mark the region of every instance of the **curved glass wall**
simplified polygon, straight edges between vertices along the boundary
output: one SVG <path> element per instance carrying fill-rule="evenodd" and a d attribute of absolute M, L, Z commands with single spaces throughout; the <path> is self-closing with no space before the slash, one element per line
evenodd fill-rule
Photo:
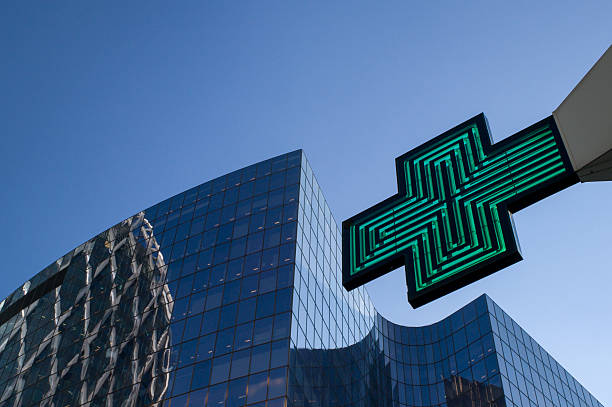
<path fill-rule="evenodd" d="M 242 169 L 183 192 L 133 216 L 89 240 L 43 270 L 0 303 L 0 406 L 255 406 L 259 407 L 310 406 L 597 406 L 601 405 L 485 295 L 436 324 L 417 328 L 401 327 L 383 319 L 375 310 L 365 290 L 344 291 L 340 283 L 340 233 L 302 151 L 296 151 Z"/>

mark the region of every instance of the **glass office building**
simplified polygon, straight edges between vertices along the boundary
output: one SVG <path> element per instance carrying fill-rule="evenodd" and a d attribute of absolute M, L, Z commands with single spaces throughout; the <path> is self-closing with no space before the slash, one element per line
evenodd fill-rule
<path fill-rule="evenodd" d="M 296 151 L 245 168 L 203 184 L 138 213 L 89 240 L 47 267 L 0 303 L 0 406 L 251 406 L 256 407 L 357 406 L 602 406 L 599 402 L 489 298 L 481 296 L 443 320 L 425 327 L 402 327 L 380 317 L 363 287 L 348 293 L 341 287 L 341 234 L 303 152 Z"/>

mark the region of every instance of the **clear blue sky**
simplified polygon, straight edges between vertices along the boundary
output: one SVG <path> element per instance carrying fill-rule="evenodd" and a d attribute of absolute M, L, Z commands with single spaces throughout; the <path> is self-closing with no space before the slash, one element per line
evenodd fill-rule
<path fill-rule="evenodd" d="M 169 196 L 221 174 L 290 150 L 304 147 L 338 222 L 397 192 L 393 158 L 482 111 L 486 113 L 497 141 L 549 115 L 612 42 L 612 2 L 484 2 L 465 5 L 437 2 L 311 2 L 307 5 L 287 2 L 131 2 L 4 2 L 0 6 L 0 132 L 2 136 L 0 236 L 0 255 L 3 260 L 1 298 L 65 252 L 122 219 Z M 402 269 L 367 285 L 379 312 L 398 323 L 419 325 L 436 321 L 486 291 L 605 405 L 612 405 L 610 380 L 612 323 L 610 244 L 612 240 L 612 183 L 577 185 L 518 213 L 514 218 L 526 260 L 414 312 L 407 303 Z M 366 159 L 367 165 L 355 166 L 356 158 Z"/>

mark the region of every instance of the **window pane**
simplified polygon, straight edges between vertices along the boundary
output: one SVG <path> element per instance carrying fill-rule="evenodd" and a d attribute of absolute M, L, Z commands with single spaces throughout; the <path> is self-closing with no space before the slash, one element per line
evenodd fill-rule
<path fill-rule="evenodd" d="M 257 374 L 249 376 L 248 394 L 248 398 L 247 396 L 248 403 L 252 403 L 261 401 L 266 398 L 267 386 L 267 381 L 268 379 L 267 372 Z"/>
<path fill-rule="evenodd" d="M 256 317 L 261 318 L 269 316 L 273 314 L 274 310 L 274 304 L 275 296 L 273 292 L 257 296 L 257 308 Z"/>
<path fill-rule="evenodd" d="M 279 369 L 271 370 L 270 373 L 269 383 L 268 390 L 268 398 L 272 398 L 281 396 L 286 394 L 286 368 L 281 368 Z"/>
<path fill-rule="evenodd" d="M 238 301 L 240 294 L 240 286 L 241 282 L 237 280 L 226 284 L 225 287 L 223 297 L 223 303 L 228 304 L 233 302 Z M 234 318 L 231 318 L 231 322 L 233 323 Z"/>
<path fill-rule="evenodd" d="M 227 278 L 229 282 L 230 281 L 242 277 L 244 260 L 240 258 L 240 259 L 233 260 L 228 263 L 228 274 Z"/>
<path fill-rule="evenodd" d="M 233 346 L 234 334 L 234 328 L 230 328 L 225 330 L 218 332 L 217 337 L 215 348 L 215 356 L 231 352 Z"/>
<path fill-rule="evenodd" d="M 226 395 L 227 383 L 223 383 L 218 385 L 214 386 L 209 389 L 208 400 L 207 406 L 225 406 Z"/>
<path fill-rule="evenodd" d="M 267 229 L 265 232 L 264 244 L 264 248 L 270 248 L 276 246 L 280 244 L 281 231 L 281 227 L 273 227 L 275 228 Z"/>
<path fill-rule="evenodd" d="M 256 298 L 252 298 L 239 302 L 239 308 L 237 322 L 239 324 L 249 321 L 253 320 L 255 316 L 255 312 Z"/>
<path fill-rule="evenodd" d="M 271 316 L 267 318 L 261 319 L 255 321 L 254 334 L 254 344 L 257 345 L 265 342 L 270 341 L 272 330 L 272 322 L 273 320 Z"/>
<path fill-rule="evenodd" d="M 231 374 L 231 378 L 235 378 L 248 375 L 250 356 L 250 350 L 246 349 L 248 350 L 239 351 L 232 354 Z"/>
<path fill-rule="evenodd" d="M 273 339 L 278 339 L 290 336 L 289 335 L 290 319 L 290 313 L 283 314 L 279 314 L 274 317 L 274 324 Z"/>
<path fill-rule="evenodd" d="M 176 371 L 174 385 L 172 394 L 175 395 L 183 394 L 189 390 L 193 367 L 188 367 L 186 368 L 180 369 Z"/>
<path fill-rule="evenodd" d="M 262 249 L 263 245 L 263 239 L 264 233 L 262 232 L 257 232 L 259 233 L 255 233 L 248 236 L 247 247 L 247 254 L 253 253 Z"/>
<path fill-rule="evenodd" d="M 288 363 L 289 343 L 286 339 L 281 341 L 277 341 L 272 343 L 271 347 L 270 368 L 273 368 L 287 365 Z"/>
<path fill-rule="evenodd" d="M 230 365 L 231 355 L 225 355 L 220 357 L 213 359 L 212 367 L 211 380 L 211 384 L 215 384 L 228 379 Z"/>
<path fill-rule="evenodd" d="M 280 313 L 291 310 L 291 302 L 292 288 L 285 288 L 287 289 L 280 290 L 276 292 L 276 305 L 275 312 Z"/>
<path fill-rule="evenodd" d="M 268 210 L 267 212 L 266 219 L 266 227 L 269 228 L 277 226 L 279 226 L 282 222 L 283 207 L 277 207 L 277 208 L 273 208 Z"/>
<path fill-rule="evenodd" d="M 247 384 L 249 378 L 245 377 L 240 379 L 231 381 L 229 384 L 228 401 L 228 407 L 241 407 L 246 404 L 247 390 Z"/>
<path fill-rule="evenodd" d="M 276 270 L 272 270 L 264 272 L 260 273 L 259 288 L 259 293 L 266 293 L 272 291 L 276 288 Z"/>
<path fill-rule="evenodd" d="M 214 310 L 205 312 L 203 316 L 202 324 L 201 329 L 201 334 L 205 334 L 213 332 L 217 330 L 220 309 L 216 309 Z"/>
<path fill-rule="evenodd" d="M 197 359 L 198 361 L 203 360 L 210 359 L 213 355 L 214 350 L 214 346 L 216 339 L 216 334 L 213 333 L 199 338 L 198 346 Z"/>
<path fill-rule="evenodd" d="M 238 304 L 234 303 L 229 305 L 224 306 L 221 310 L 220 317 L 220 322 L 219 329 L 224 329 L 233 326 L 235 322 L 237 312 Z M 228 288 L 226 284 L 226 293 Z M 225 301 L 225 295 L 224 298 Z M 199 330 L 199 325 L 198 328 Z"/>
<path fill-rule="evenodd" d="M 211 364 L 209 359 L 194 366 L 194 370 L 191 388 L 194 389 L 200 388 L 208 385 L 210 377 Z"/>
<path fill-rule="evenodd" d="M 265 344 L 252 348 L 250 369 L 250 373 L 255 373 L 260 371 L 267 370 L 269 366 L 270 350 L 270 344 Z"/>
<path fill-rule="evenodd" d="M 236 338 L 235 347 L 238 349 L 243 349 L 248 347 L 252 344 L 253 323 L 249 322 L 238 326 L 236 330 Z"/>

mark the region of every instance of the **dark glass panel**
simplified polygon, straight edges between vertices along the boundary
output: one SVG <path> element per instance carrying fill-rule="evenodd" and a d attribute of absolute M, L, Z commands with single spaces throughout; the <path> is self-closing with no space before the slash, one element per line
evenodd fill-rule
<path fill-rule="evenodd" d="M 215 210 L 207 213 L 205 225 L 205 230 L 208 230 L 219 226 L 220 222 L 221 210 Z"/>
<path fill-rule="evenodd" d="M 213 357 L 214 352 L 214 348 L 216 340 L 216 334 L 213 333 L 208 335 L 202 336 L 199 338 L 198 343 L 197 360 L 205 360 Z"/>
<path fill-rule="evenodd" d="M 299 183 L 300 172 L 300 168 L 298 167 L 293 167 L 295 168 L 288 169 L 286 175 L 286 185 L 290 185 Z"/>
<path fill-rule="evenodd" d="M 236 203 L 238 201 L 239 193 L 239 188 L 232 188 L 225 191 L 224 201 L 224 205 L 228 205 Z"/>
<path fill-rule="evenodd" d="M 214 255 L 213 264 L 218 264 L 229 261 L 229 253 L 230 245 L 231 244 L 227 243 L 226 244 L 218 245 L 215 248 Z"/>
<path fill-rule="evenodd" d="M 281 396 L 285 394 L 286 390 L 286 381 L 287 373 L 286 368 L 281 368 L 277 369 L 271 370 L 269 375 L 268 396 L 269 398 L 273 398 Z"/>
<path fill-rule="evenodd" d="M 222 383 L 217 385 L 209 387 L 207 406 L 221 407 L 225 406 L 226 397 L 227 389 L 227 383 Z"/>
<path fill-rule="evenodd" d="M 215 384 L 223 381 L 228 379 L 230 366 L 231 356 L 230 354 L 222 356 L 212 359 L 212 367 L 210 383 Z"/>
<path fill-rule="evenodd" d="M 283 243 L 295 241 L 297 232 L 297 222 L 293 222 L 283 225 L 282 230 L 281 240 Z"/>
<path fill-rule="evenodd" d="M 284 193 L 283 187 L 269 192 L 267 201 L 267 205 L 269 208 L 273 208 L 278 207 L 283 205 L 283 201 Z"/>
<path fill-rule="evenodd" d="M 208 385 L 210 379 L 211 369 L 211 364 L 210 359 L 202 362 L 195 365 L 193 371 L 193 377 L 191 387 L 193 389 L 198 389 Z M 194 400 L 189 399 L 193 402 Z"/>
<path fill-rule="evenodd" d="M 220 313 L 220 320 L 219 329 L 222 329 L 233 326 L 235 323 L 238 306 L 237 303 L 227 305 L 223 306 Z M 225 300 L 225 294 L 224 296 L 224 302 Z M 227 285 L 226 290 L 227 292 Z"/>
<path fill-rule="evenodd" d="M 224 197 L 223 193 L 217 193 L 213 195 L 210 197 L 209 211 L 212 211 L 220 209 L 223 205 L 223 197 Z"/>
<path fill-rule="evenodd" d="M 272 342 L 271 347 L 270 368 L 273 368 L 288 365 L 289 344 L 289 340 L 282 340 L 280 341 Z"/>
<path fill-rule="evenodd" d="M 204 312 L 203 316 L 201 328 L 201 334 L 205 334 L 213 332 L 217 330 L 219 319 L 220 309 L 213 309 L 215 310 Z"/>
<path fill-rule="evenodd" d="M 228 264 L 227 275 L 227 280 L 230 281 L 238 279 L 242 277 L 244 264 L 244 259 L 241 258 L 230 261 Z"/>
<path fill-rule="evenodd" d="M 253 403 L 261 401 L 266 398 L 268 376 L 267 372 L 257 374 L 249 376 L 248 394 L 247 399 L 248 403 Z"/>
<path fill-rule="evenodd" d="M 233 238 L 236 239 L 247 235 L 249 228 L 250 219 L 249 217 L 245 217 L 241 219 L 238 219 L 234 224 L 233 234 Z"/>
<path fill-rule="evenodd" d="M 275 296 L 273 292 L 265 294 L 260 294 L 257 298 L 257 305 L 256 318 L 261 318 L 269 316 L 274 313 L 274 304 Z"/>
<path fill-rule="evenodd" d="M 260 212 L 258 213 L 254 213 L 250 218 L 250 222 L 249 233 L 255 233 L 264 229 L 265 225 L 266 213 L 264 212 Z"/>
<path fill-rule="evenodd" d="M 247 298 L 253 296 L 257 294 L 258 286 L 258 277 L 259 276 L 255 275 L 244 277 L 241 281 L 241 299 Z"/>
<path fill-rule="evenodd" d="M 226 224 L 221 226 L 218 228 L 218 232 L 216 240 L 216 244 L 219 244 L 229 242 L 232 238 L 233 228 L 233 224 L 229 223 L 231 224 Z"/>
<path fill-rule="evenodd" d="M 292 285 L 293 281 L 293 277 L 294 269 L 292 265 L 281 266 L 278 270 L 277 276 L 277 289 L 288 287 Z"/>
<path fill-rule="evenodd" d="M 183 335 L 183 340 L 187 340 L 195 338 L 199 335 L 200 331 L 200 327 L 202 316 L 203 315 L 199 314 L 194 316 L 187 319 L 185 323 L 185 329 Z"/>
<path fill-rule="evenodd" d="M 199 253 L 198 260 L 198 267 L 199 269 L 203 269 L 211 266 L 212 264 L 212 249 L 208 249 L 210 250 L 205 250 Z"/>
<path fill-rule="evenodd" d="M 283 222 L 297 221 L 298 204 L 296 203 L 291 203 L 293 204 L 288 204 L 284 206 L 283 217 Z"/>
<path fill-rule="evenodd" d="M 227 274 L 227 264 L 223 264 L 217 265 L 211 268 L 210 271 L 210 282 L 209 282 L 211 286 L 215 286 L 219 284 L 223 284 L 225 282 Z"/>
<path fill-rule="evenodd" d="M 222 211 L 220 219 L 220 223 L 223 224 L 229 222 L 233 222 L 236 218 L 236 210 L 237 208 L 235 204 L 232 204 L 232 205 L 224 207 Z"/>
<path fill-rule="evenodd" d="M 232 354 L 231 371 L 230 377 L 233 379 L 239 377 L 247 375 L 249 370 L 250 356 L 250 349 L 245 349 L 247 350 L 238 351 Z"/>
<path fill-rule="evenodd" d="M 236 328 L 236 334 L 235 345 L 237 349 L 244 349 L 252 345 L 253 323 L 249 322 L 244 324 L 240 325 Z"/>
<path fill-rule="evenodd" d="M 276 246 L 280 244 L 281 234 L 281 228 L 279 227 L 273 227 L 275 228 L 270 228 L 265 231 L 264 244 L 264 248 L 270 248 Z"/>
<path fill-rule="evenodd" d="M 241 185 L 239 189 L 239 200 L 241 201 L 245 199 L 251 198 L 253 195 L 255 183 L 254 181 L 250 181 Z"/>
<path fill-rule="evenodd" d="M 239 324 L 249 321 L 253 320 L 255 316 L 256 302 L 256 298 L 252 298 L 241 301 L 239 304 L 239 308 L 237 322 Z"/>
<path fill-rule="evenodd" d="M 192 288 L 193 293 L 200 292 L 204 289 L 208 287 L 208 283 L 210 275 L 209 270 L 205 270 L 199 271 L 194 275 L 194 280 Z M 197 296 L 205 303 L 205 297 L 201 294 Z"/>
<path fill-rule="evenodd" d="M 247 254 L 249 254 L 261 250 L 263 246 L 263 241 L 264 233 L 262 232 L 258 232 L 260 233 L 255 233 L 248 236 L 247 249 Z"/>
<path fill-rule="evenodd" d="M 269 249 L 262 251 L 262 264 L 261 266 L 262 270 L 266 270 L 277 267 L 279 263 L 279 247 Z"/>
<path fill-rule="evenodd" d="M 215 356 L 221 355 L 232 351 L 234 339 L 234 328 L 229 328 L 218 332 L 217 335 L 215 347 Z"/>
<path fill-rule="evenodd" d="M 174 384 L 172 394 L 177 395 L 185 393 L 189 390 L 192 376 L 193 368 L 191 367 L 186 367 L 176 371 L 175 376 Z"/>
<path fill-rule="evenodd" d="M 243 407 L 246 403 L 248 377 L 244 377 L 237 380 L 234 380 L 229 383 L 228 399 L 227 406 L 230 407 Z"/>
<path fill-rule="evenodd" d="M 224 286 L 216 286 L 208 289 L 207 293 L 206 310 L 210 310 L 214 308 L 219 307 L 221 304 L 223 290 Z"/>
<path fill-rule="evenodd" d="M 255 320 L 253 341 L 254 345 L 257 345 L 266 342 L 270 341 L 272 332 L 273 322 L 273 318 L 271 317 Z"/>
<path fill-rule="evenodd" d="M 261 254 L 262 253 L 259 252 L 246 256 L 245 261 L 245 266 L 244 270 L 246 275 L 248 275 L 256 273 L 260 271 L 261 269 Z"/>
<path fill-rule="evenodd" d="M 259 285 L 259 293 L 266 293 L 274 290 L 276 288 L 277 270 L 271 270 L 269 271 L 263 272 L 260 274 Z"/>
<path fill-rule="evenodd" d="M 286 311 L 290 311 L 292 303 L 291 301 L 292 291 L 291 287 L 286 289 L 280 290 L 276 292 L 276 302 L 275 313 L 281 313 Z"/>
<path fill-rule="evenodd" d="M 237 280 L 227 283 L 225 286 L 223 297 L 223 304 L 229 304 L 233 302 L 238 301 L 240 296 L 240 286 L 241 282 Z"/>
<path fill-rule="evenodd" d="M 466 330 L 462 329 L 457 331 L 453 334 L 454 348 L 457 350 L 464 348 L 467 344 L 467 340 L 465 335 L 465 331 Z"/>
<path fill-rule="evenodd" d="M 201 248 L 204 249 L 212 248 L 215 244 L 217 240 L 217 234 L 219 229 L 218 228 L 213 228 L 204 232 L 201 242 Z"/>
<path fill-rule="evenodd" d="M 266 219 L 266 228 L 270 228 L 281 225 L 283 221 L 283 208 L 281 207 L 276 207 L 278 208 L 273 208 L 268 210 L 267 212 Z"/>
<path fill-rule="evenodd" d="M 289 336 L 290 331 L 291 313 L 287 313 L 283 314 L 278 314 L 274 316 L 274 322 L 273 339 L 279 339 L 284 338 Z"/>

